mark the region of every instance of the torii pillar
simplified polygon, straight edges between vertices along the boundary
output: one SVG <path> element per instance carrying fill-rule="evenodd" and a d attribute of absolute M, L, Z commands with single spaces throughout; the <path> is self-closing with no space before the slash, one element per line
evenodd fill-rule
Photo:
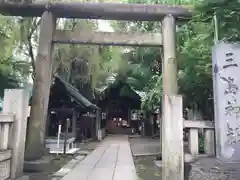
<path fill-rule="evenodd" d="M 47 117 L 50 89 L 52 77 L 52 55 L 53 45 L 52 41 L 54 32 L 55 32 L 56 20 L 51 12 L 45 11 L 42 16 L 40 27 L 39 42 L 37 55 L 36 60 L 36 70 L 34 82 L 33 92 L 33 96 L 29 122 L 28 125 L 28 129 L 26 142 L 25 161 L 32 161 L 36 160 L 41 159 L 44 154 L 45 146 L 45 126 Z"/>
<path fill-rule="evenodd" d="M 183 141 L 183 125 L 182 102 L 182 96 L 177 96 L 178 90 L 178 85 L 177 81 L 178 77 L 177 63 L 176 54 L 176 27 L 175 18 L 171 15 L 167 15 L 162 22 L 163 46 L 164 57 L 163 62 L 163 85 L 162 112 L 163 114 L 161 130 L 162 146 L 162 160 L 163 164 L 162 173 L 162 180 L 184 180 L 184 164 Z"/>

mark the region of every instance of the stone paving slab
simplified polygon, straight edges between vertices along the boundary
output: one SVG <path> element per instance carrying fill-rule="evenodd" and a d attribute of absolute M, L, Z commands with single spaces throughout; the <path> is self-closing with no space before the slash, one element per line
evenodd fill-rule
<path fill-rule="evenodd" d="M 136 172 L 135 168 L 132 168 L 132 166 L 119 166 L 119 167 L 117 166 L 115 170 L 115 172 L 113 180 L 135 180 L 137 179 Z"/>
<path fill-rule="evenodd" d="M 130 147 L 127 136 L 110 136 L 105 139 L 97 148 L 82 161 L 77 165 L 73 168 L 74 169 L 60 180 L 126 180 L 137 180 L 136 170 L 135 167 Z"/>
<path fill-rule="evenodd" d="M 90 180 L 96 180 L 105 178 L 103 179 L 105 180 L 112 180 L 112 178 L 114 174 L 114 167 L 110 168 L 109 167 L 105 168 L 95 168 L 89 175 L 87 179 Z"/>

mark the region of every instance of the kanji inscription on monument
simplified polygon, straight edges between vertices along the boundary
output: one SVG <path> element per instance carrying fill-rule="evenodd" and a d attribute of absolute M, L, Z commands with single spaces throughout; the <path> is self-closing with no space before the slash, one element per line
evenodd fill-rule
<path fill-rule="evenodd" d="M 232 44 L 220 43 L 213 47 L 213 70 L 214 92 L 215 118 L 216 135 L 217 149 L 217 155 L 220 159 L 231 162 L 240 161 L 240 88 L 240 44 Z"/>
<path fill-rule="evenodd" d="M 6 161 L 0 162 L 0 180 L 5 180 L 9 178 L 10 176 L 10 160 L 8 160 Z"/>

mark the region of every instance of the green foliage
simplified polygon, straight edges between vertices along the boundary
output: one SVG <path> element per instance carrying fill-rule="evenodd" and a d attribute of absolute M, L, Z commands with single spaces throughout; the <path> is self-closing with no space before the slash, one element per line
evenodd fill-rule
<path fill-rule="evenodd" d="M 189 22 L 189 23 L 181 27 L 178 34 L 179 38 L 180 63 L 179 65 L 180 73 L 179 77 L 180 91 L 184 96 L 184 100 L 186 105 L 193 108 L 196 104 L 203 112 L 207 113 L 204 107 L 211 105 L 213 96 L 212 92 L 211 55 L 211 48 L 213 44 L 213 30 L 211 24 L 201 23 L 197 22 Z"/>
<path fill-rule="evenodd" d="M 219 40 L 224 41 L 231 42 L 235 42 L 240 40 L 240 29 L 236 22 L 239 22 L 240 18 L 239 7 L 240 3 L 236 0 L 205 0 L 195 6 L 195 15 L 192 20 L 187 24 L 181 27 L 178 34 L 180 45 L 180 67 L 181 71 L 180 80 L 180 88 L 181 92 L 185 95 L 185 104 L 190 107 L 196 104 L 199 109 L 209 118 L 213 119 L 213 99 L 212 76 L 212 69 L 211 50 L 213 45 L 214 35 L 214 29 L 212 21 L 214 13 L 216 13 L 217 19 L 219 26 L 217 29 L 219 33 Z"/>
<path fill-rule="evenodd" d="M 219 36 L 220 40 L 225 41 L 231 41 L 235 42 L 240 40 L 240 29 L 237 22 L 239 22 L 240 20 L 240 1 L 238 0 L 204 0 L 202 4 L 199 4 L 196 8 L 196 17 L 197 17 L 199 21 L 200 19 L 209 22 L 211 22 L 213 14 L 216 13 L 218 19 L 219 25 Z"/>
<path fill-rule="evenodd" d="M 179 88 L 184 97 L 184 102 L 185 106 L 193 107 L 197 106 L 200 110 L 209 116 L 212 112 L 212 86 L 211 63 L 211 48 L 213 44 L 213 29 L 212 22 L 203 22 L 199 14 L 203 14 L 205 13 L 202 9 L 200 13 L 198 9 L 197 17 L 196 15 L 193 20 L 177 28 L 178 45 L 179 55 L 178 53 L 179 71 Z M 126 58 L 131 66 L 129 66 L 130 70 L 126 74 L 128 80 L 132 87 L 138 90 L 144 91 L 145 93 L 142 106 L 145 109 L 150 110 L 161 105 L 162 83 L 161 73 L 162 51 L 160 48 L 133 48 L 129 53 L 130 55 Z M 134 32 L 138 31 L 147 32 L 158 32 L 161 28 L 161 24 L 153 22 L 121 22 L 117 25 L 115 21 L 114 26 L 115 30 L 120 31 L 130 31 Z M 158 0 L 154 1 L 142 0 L 128 0 L 129 3 L 143 3 L 156 4 L 160 3 L 175 4 L 190 5 L 194 7 L 198 6 L 200 10 L 201 1 L 193 0 Z"/>
<path fill-rule="evenodd" d="M 239 28 L 235 22 L 239 22 L 239 4 L 236 0 L 226 1 L 176 0 L 158 0 L 154 1 L 144 0 L 128 0 L 129 3 L 147 3 L 156 4 L 160 3 L 175 4 L 181 4 L 192 8 L 194 13 L 193 19 L 189 22 L 178 26 L 177 31 L 178 46 L 179 78 L 179 88 L 180 92 L 184 97 L 184 105 L 190 107 L 197 107 L 202 113 L 210 118 L 213 116 L 213 99 L 211 55 L 211 50 L 213 45 L 214 35 L 214 30 L 212 22 L 212 17 L 215 11 L 218 17 L 220 26 L 219 30 L 220 34 L 221 40 L 236 41 L 239 37 Z M 147 94 L 144 98 L 143 105 L 143 109 L 151 109 L 160 105 L 162 88 L 161 81 L 161 63 L 163 55 L 161 49 L 156 51 L 152 47 L 150 51 L 139 48 L 135 48 L 129 53 L 133 54 L 128 59 L 136 68 L 127 73 L 128 79 L 131 79 L 131 85 L 137 89 L 141 89 Z M 114 26 L 117 31 L 131 31 L 156 32 L 161 29 L 160 23 L 148 22 L 127 22 L 123 23 L 121 22 L 118 26 L 114 22 Z M 142 76 L 143 73 L 146 76 Z"/>
<path fill-rule="evenodd" d="M 54 54 L 55 72 L 61 73 L 62 77 L 63 76 L 69 77 L 70 76 L 72 60 L 76 59 L 74 58 L 84 59 L 88 61 L 88 68 L 89 76 L 91 76 L 92 82 L 92 87 L 95 88 L 98 80 L 98 77 L 100 73 L 100 64 L 99 49 L 97 46 L 79 45 L 74 45 L 70 44 L 72 45 L 57 45 Z M 97 26 L 96 22 L 89 20 L 68 19 L 64 19 L 58 24 L 60 29 L 62 29 L 81 32 L 82 31 L 91 31 L 96 30 Z M 72 79 L 74 83 L 75 86 L 78 86 L 78 84 L 84 83 L 81 78 L 77 75 L 73 75 Z"/>
<path fill-rule="evenodd" d="M 142 99 L 142 108 L 148 111 L 151 111 L 161 106 L 162 94 L 162 77 L 158 75 L 154 75 L 151 79 L 149 84 L 146 88 L 146 92 L 147 92 L 146 96 Z M 150 86 L 151 88 L 151 89 L 149 88 Z"/>
<path fill-rule="evenodd" d="M 201 135 L 199 137 L 199 149 L 200 153 L 204 152 L 204 137 L 205 136 Z"/>
<path fill-rule="evenodd" d="M 16 88 L 22 85 L 22 83 L 26 82 L 26 78 L 28 77 L 30 71 L 29 68 L 30 66 L 28 62 L 23 58 L 20 57 L 22 56 L 18 53 L 17 48 L 20 43 L 20 32 L 16 30 L 20 29 L 19 28 L 17 21 L 18 23 L 18 18 L 16 18 L 4 17 L 0 16 L 0 44 L 2 48 L 0 50 L 0 97 L 4 97 L 3 96 L 4 89 L 11 88 Z"/>

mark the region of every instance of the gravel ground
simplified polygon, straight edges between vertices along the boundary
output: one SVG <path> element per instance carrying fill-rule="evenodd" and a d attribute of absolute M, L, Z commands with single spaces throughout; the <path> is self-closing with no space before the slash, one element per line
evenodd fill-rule
<path fill-rule="evenodd" d="M 240 178 L 240 163 L 230 163 L 232 164 L 219 162 L 216 158 L 202 158 L 192 163 L 185 163 L 184 169 L 185 171 L 185 175 L 184 180 L 239 180 Z M 142 156 L 134 159 L 137 173 L 139 179 L 137 180 L 161 180 L 161 168 L 157 167 L 154 162 L 157 159 L 153 156 Z"/>
<path fill-rule="evenodd" d="M 54 159 L 51 161 L 51 165 L 48 171 L 46 172 L 33 173 L 31 172 L 25 172 L 24 175 L 29 175 L 29 180 L 51 180 L 51 175 L 53 174 L 63 167 L 65 164 L 79 154 L 75 154 L 76 155 L 48 155 Z M 84 144 L 77 144 L 76 146 L 82 149 L 79 151 L 88 151 L 90 152 L 94 150 L 99 144 L 99 142 L 96 142 L 92 141 Z"/>
<path fill-rule="evenodd" d="M 129 138 L 129 140 L 133 156 L 137 156 L 134 158 L 137 174 L 138 172 L 139 180 L 160 180 L 161 178 L 161 168 L 156 166 L 154 162 L 154 161 L 158 160 L 156 158 L 160 152 L 160 144 L 159 139 L 155 139 L 144 137 L 146 138 L 138 137 L 132 137 L 134 138 Z M 185 180 L 189 180 L 190 173 L 191 169 L 191 165 L 189 163 L 185 163 Z M 184 150 L 187 150 L 186 146 Z M 141 156 L 137 155 L 141 154 Z M 148 155 L 151 154 L 151 156 Z"/>
<path fill-rule="evenodd" d="M 51 162 L 51 165 L 48 171 L 46 172 L 36 172 L 38 173 L 30 172 L 25 172 L 25 175 L 29 175 L 29 180 L 51 180 L 51 174 L 52 174 L 57 171 L 65 164 L 74 157 L 72 156 L 64 156 L 58 155 L 60 156 L 48 155 L 54 158 L 53 159 Z"/>
<path fill-rule="evenodd" d="M 192 168 L 190 176 L 190 180 L 239 180 L 240 178 L 240 164 L 239 162 L 235 163 L 226 163 L 219 161 L 215 158 L 202 158 L 192 164 Z"/>
<path fill-rule="evenodd" d="M 159 168 L 154 164 L 154 160 L 157 159 L 153 156 L 147 156 L 143 157 L 138 157 L 134 159 L 135 164 L 138 177 L 138 180 L 160 180 L 161 175 L 160 168 Z"/>
<path fill-rule="evenodd" d="M 160 180 L 161 174 L 161 169 L 154 164 L 154 160 L 156 160 L 156 155 L 160 154 L 160 144 L 158 139 L 145 138 L 137 137 L 131 137 L 130 136 L 129 141 L 134 158 L 134 162 L 136 167 L 136 169 L 138 176 L 138 180 Z"/>
<path fill-rule="evenodd" d="M 156 157 L 152 156 L 143 156 L 139 157 L 136 157 L 134 160 L 138 176 L 138 180 L 161 180 L 161 168 L 155 165 L 154 161 L 156 161 Z M 192 171 L 191 165 L 189 163 L 185 163 L 184 175 L 184 180 L 210 180 L 208 179 L 194 179 L 197 174 L 196 172 Z"/>

